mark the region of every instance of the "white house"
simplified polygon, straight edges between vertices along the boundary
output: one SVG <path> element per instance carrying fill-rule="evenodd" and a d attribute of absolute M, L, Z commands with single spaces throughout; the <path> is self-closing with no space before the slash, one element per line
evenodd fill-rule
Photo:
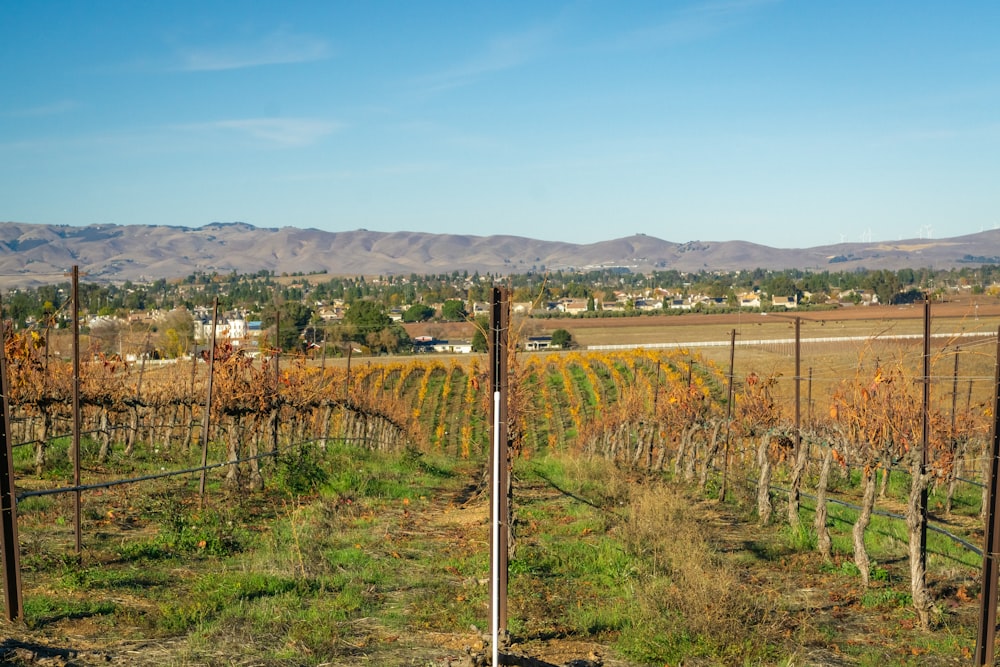
<path fill-rule="evenodd" d="M 472 344 L 468 341 L 434 341 L 433 348 L 434 352 L 461 354 L 467 354 L 472 352 Z"/>
<path fill-rule="evenodd" d="M 563 299 L 557 304 L 556 308 L 560 311 L 569 314 L 580 314 L 587 311 L 588 299 Z"/>
<path fill-rule="evenodd" d="M 796 308 L 798 304 L 796 296 L 772 296 L 772 305 L 775 307 L 783 307 L 787 309 Z"/>
<path fill-rule="evenodd" d="M 528 351 L 535 351 L 552 348 L 552 336 L 530 336 L 524 344 L 524 349 Z"/>

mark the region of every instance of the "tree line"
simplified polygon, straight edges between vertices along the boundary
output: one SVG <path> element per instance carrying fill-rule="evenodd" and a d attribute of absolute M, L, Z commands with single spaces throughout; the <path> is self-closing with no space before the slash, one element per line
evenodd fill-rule
<path fill-rule="evenodd" d="M 145 352 L 157 351 L 170 357 L 186 353 L 194 337 L 189 312 L 218 300 L 222 312 L 236 312 L 271 329 L 279 322 L 277 345 L 286 350 L 302 349 L 325 341 L 339 351 L 352 342 L 379 354 L 406 351 L 412 343 L 404 328 L 395 322 L 466 321 L 473 315 L 473 303 L 484 301 L 490 285 L 502 281 L 511 288 L 513 301 L 538 304 L 565 298 L 586 299 L 598 316 L 600 299 L 609 299 L 615 291 L 635 292 L 660 288 L 676 295 L 702 295 L 735 301 L 735 294 L 757 290 L 773 296 L 795 296 L 801 304 L 821 303 L 832 294 L 864 290 L 876 295 L 880 303 L 913 302 L 963 286 L 974 294 L 987 293 L 998 280 L 999 266 L 986 265 L 952 270 L 911 269 L 843 272 L 759 269 L 733 272 L 703 271 L 689 273 L 667 270 L 643 274 L 617 268 L 584 272 L 556 271 L 544 273 L 532 272 L 503 276 L 464 271 L 426 275 L 348 276 L 309 275 L 276 276 L 270 270 L 244 274 L 195 273 L 179 280 L 159 279 L 149 283 L 124 282 L 120 284 L 80 283 L 80 314 L 109 318 L 91 331 L 102 352 L 113 354 L 122 337 L 121 327 L 112 318 L 153 310 L 180 312 L 153 323 Z M 66 328 L 69 323 L 70 286 L 68 282 L 11 291 L 4 296 L 4 311 L 15 327 Z M 332 326 L 323 320 L 319 308 L 338 300 L 349 306 L 342 321 Z M 472 343 L 485 346 L 481 336 Z"/>

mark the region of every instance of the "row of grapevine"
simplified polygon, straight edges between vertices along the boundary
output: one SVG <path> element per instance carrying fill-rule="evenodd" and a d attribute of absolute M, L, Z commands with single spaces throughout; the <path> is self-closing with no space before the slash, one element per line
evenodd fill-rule
<path fill-rule="evenodd" d="M 947 402 L 939 399 L 930 410 L 927 442 L 930 465 L 924 468 L 917 456 L 923 436 L 920 378 L 906 357 L 910 348 L 899 347 L 896 359 L 857 360 L 855 375 L 841 378 L 829 395 L 820 398 L 830 412 L 796 430 L 790 405 L 777 397 L 782 378 L 752 373 L 730 378 L 715 365 L 684 350 L 591 352 L 519 355 L 511 365 L 510 433 L 517 456 L 552 450 L 601 457 L 649 471 L 664 471 L 706 487 L 719 473 L 755 482 L 757 515 L 762 524 L 772 521 L 775 478 L 789 481 L 788 522 L 799 527 L 798 488 L 806 477 L 815 486 L 818 548 L 829 555 L 824 503 L 836 462 L 845 479 L 852 469 L 860 473 L 860 511 L 854 527 L 855 561 L 867 584 L 870 566 L 863 541 L 878 494 L 876 475 L 903 467 L 913 480 L 907 510 L 928 486 L 954 487 L 960 471 L 979 471 L 990 414 L 974 405 L 948 419 Z M 277 368 L 273 358 L 251 359 L 223 342 L 216 351 L 210 439 L 225 451 L 225 461 L 249 460 L 249 464 L 229 466 L 227 482 L 232 488 L 259 488 L 264 481 L 257 455 L 291 442 L 351 439 L 379 448 L 414 447 L 468 457 L 483 457 L 487 450 L 489 401 L 488 380 L 477 358 L 446 364 L 432 357 L 332 368 L 318 367 L 304 358 L 286 360 Z M 100 443 L 100 458 L 117 448 L 128 457 L 136 447 L 190 448 L 206 415 L 207 365 L 200 361 L 152 367 L 99 357 L 82 364 L 80 382 L 83 430 Z M 35 445 L 35 474 L 46 472 L 46 445 L 56 434 L 69 432 L 73 376 L 70 363 L 46 356 L 42 338 L 33 332 L 7 332 L 5 340 L 16 441 Z M 912 598 L 923 623 L 933 604 L 917 587 Z M 730 381 L 734 388 L 732 405 L 726 405 Z"/>

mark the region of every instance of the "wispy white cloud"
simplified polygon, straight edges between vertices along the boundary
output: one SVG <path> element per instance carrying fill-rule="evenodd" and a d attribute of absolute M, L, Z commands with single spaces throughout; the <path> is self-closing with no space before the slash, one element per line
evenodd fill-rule
<path fill-rule="evenodd" d="M 488 75 L 522 66 L 538 58 L 545 50 L 553 37 L 553 29 L 546 27 L 538 27 L 518 33 L 500 36 L 489 41 L 482 50 L 465 61 L 451 68 L 415 79 L 414 84 L 425 92 L 434 93 L 469 85 Z"/>
<path fill-rule="evenodd" d="M 437 162 L 402 162 L 375 166 L 365 169 L 356 168 L 292 173 L 283 176 L 282 180 L 291 182 L 336 181 L 361 180 L 372 178 L 418 175 L 439 172 L 444 168 L 444 164 Z"/>
<path fill-rule="evenodd" d="M 236 132 L 281 147 L 296 147 L 310 145 L 342 128 L 343 124 L 336 121 L 306 118 L 253 118 L 249 119 L 230 119 L 184 126 L 188 130 L 219 130 Z"/>
<path fill-rule="evenodd" d="M 0 141 L 0 151 L 31 153 L 39 154 L 48 152 L 133 154 L 164 153 L 199 153 L 214 146 L 224 146 L 241 141 L 240 148 L 295 148 L 313 145 L 343 128 L 344 124 L 332 120 L 308 118 L 250 118 L 246 119 L 229 119 L 209 122 L 135 128 L 69 136 L 47 136 L 4 142 Z"/>
<path fill-rule="evenodd" d="M 177 49 L 178 69 L 186 71 L 214 71 L 238 69 L 268 65 L 302 63 L 326 59 L 332 54 L 327 40 L 304 34 L 298 34 L 282 29 L 260 37 L 240 42 L 202 47 L 181 47 Z"/>
<path fill-rule="evenodd" d="M 81 107 L 80 103 L 73 100 L 60 100 L 52 103 L 37 106 L 18 109 L 13 110 L 7 113 L 8 116 L 17 117 L 39 117 L 60 115 L 71 112 Z"/>
<path fill-rule="evenodd" d="M 614 45 L 620 48 L 654 48 L 695 42 L 712 37 L 729 29 L 748 19 L 753 13 L 783 0 L 708 0 L 674 12 L 662 22 L 640 28 L 625 35 L 616 40 Z"/>

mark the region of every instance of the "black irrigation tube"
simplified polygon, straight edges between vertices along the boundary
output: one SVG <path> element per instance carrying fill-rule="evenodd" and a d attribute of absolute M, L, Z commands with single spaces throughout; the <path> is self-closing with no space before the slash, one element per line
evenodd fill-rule
<path fill-rule="evenodd" d="M 20 447 L 41 442 L 49 442 L 63 438 L 72 437 L 72 433 L 65 433 L 48 437 L 44 440 L 40 439 L 36 439 L 20 442 L 12 445 L 12 448 Z M 81 435 L 87 435 L 125 429 L 131 429 L 131 426 L 123 424 L 100 429 L 94 429 L 81 432 Z"/>
<path fill-rule="evenodd" d="M 90 484 L 29 491 L 16 495 L 17 501 L 27 498 L 107 488 L 115 486 L 148 481 L 164 478 L 189 474 L 253 461 L 273 456 L 277 456 L 278 452 L 265 452 L 256 456 L 179 470 L 158 473 L 137 477 Z M 346 442 L 358 440 L 371 440 L 367 438 L 336 438 L 335 440 Z M 315 438 L 290 445 L 299 448 L 303 445 L 317 441 Z"/>
<path fill-rule="evenodd" d="M 957 543 L 971 551 L 981 558 L 983 554 L 982 550 L 960 537 L 928 521 L 927 526 L 928 529 L 948 537 Z M 872 513 L 876 515 L 899 520 L 906 520 L 905 516 L 877 508 L 873 508 Z M 827 497 L 826 502 L 843 506 L 857 511 L 861 511 L 861 507 L 838 499 Z M 770 488 L 786 494 L 790 493 L 788 489 L 771 485 Z M 816 496 L 804 492 L 800 492 L 800 496 L 817 500 Z M 756 481 L 751 479 L 747 479 L 748 482 L 756 486 Z"/>
<path fill-rule="evenodd" d="M 168 477 L 184 475 L 211 469 L 248 462 L 275 455 L 275 452 L 267 452 L 253 457 L 231 461 L 210 464 L 182 470 L 157 473 L 134 478 L 121 479 L 98 483 L 24 492 L 15 496 L 18 501 L 26 498 L 106 488 L 121 485 L 148 481 Z"/>
<path fill-rule="evenodd" d="M 956 480 L 974 486 L 981 488 L 986 487 L 984 483 L 960 477 L 955 477 Z"/>

